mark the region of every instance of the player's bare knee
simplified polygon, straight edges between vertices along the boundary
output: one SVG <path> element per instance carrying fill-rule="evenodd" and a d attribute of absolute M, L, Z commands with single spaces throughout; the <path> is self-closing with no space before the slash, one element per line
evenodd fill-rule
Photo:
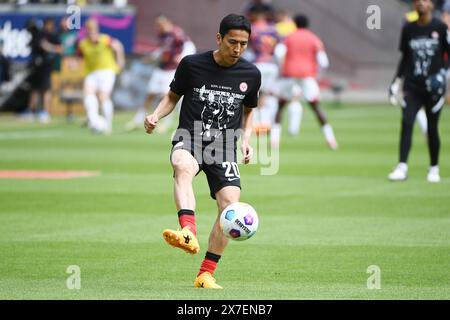
<path fill-rule="evenodd" d="M 171 160 L 173 169 L 175 174 L 175 178 L 188 178 L 192 179 L 196 174 L 198 170 L 198 164 L 194 161 L 188 157 L 180 153 L 174 153 Z"/>
<path fill-rule="evenodd" d="M 194 176 L 195 178 L 196 173 L 195 169 L 192 166 L 186 165 L 181 164 L 181 165 L 174 166 L 174 175 L 175 179 L 189 180 L 193 180 Z"/>

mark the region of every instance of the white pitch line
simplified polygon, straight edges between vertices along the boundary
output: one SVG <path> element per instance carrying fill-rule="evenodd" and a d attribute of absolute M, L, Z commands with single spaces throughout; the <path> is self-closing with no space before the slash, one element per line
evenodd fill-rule
<path fill-rule="evenodd" d="M 0 132 L 0 140 L 14 140 L 27 139 L 42 138 L 46 138 L 60 136 L 64 135 L 64 131 L 56 130 L 50 130 L 42 131 L 44 130 L 40 131 L 32 131 L 10 132 Z"/>

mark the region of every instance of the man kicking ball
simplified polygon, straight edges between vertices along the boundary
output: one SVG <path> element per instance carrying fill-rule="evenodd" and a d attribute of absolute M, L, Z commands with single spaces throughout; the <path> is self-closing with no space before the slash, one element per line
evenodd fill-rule
<path fill-rule="evenodd" d="M 196 234 L 195 212 L 196 204 L 192 183 L 195 176 L 201 171 L 206 174 L 211 196 L 216 201 L 219 213 L 212 228 L 209 238 L 207 251 L 194 283 L 194 287 L 221 289 L 213 277 L 214 272 L 228 242 L 221 230 L 219 224 L 220 213 L 230 204 L 239 201 L 241 188 L 239 170 L 237 164 L 236 147 L 240 129 L 242 129 L 242 150 L 244 163 L 249 163 L 254 152 L 249 144 L 251 133 L 252 111 L 258 104 L 258 94 L 261 82 L 261 74 L 253 64 L 241 58 L 248 44 L 251 31 L 250 23 L 245 17 L 231 14 L 221 20 L 219 31 L 216 35 L 218 50 L 187 56 L 181 61 L 177 69 L 169 91 L 159 104 L 154 113 L 146 117 L 144 124 L 147 133 L 151 134 L 159 120 L 172 112 L 180 98 L 184 96 L 180 112 L 180 122 L 172 142 L 173 146 L 170 158 L 174 173 L 174 195 L 181 231 L 167 229 L 162 233 L 166 243 L 192 254 L 198 253 L 200 249 Z"/>

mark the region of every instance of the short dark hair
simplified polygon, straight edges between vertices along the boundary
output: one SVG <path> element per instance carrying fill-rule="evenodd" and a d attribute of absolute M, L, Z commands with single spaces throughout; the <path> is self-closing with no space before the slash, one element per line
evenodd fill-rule
<path fill-rule="evenodd" d="M 299 28 L 308 28 L 309 24 L 309 20 L 308 17 L 302 14 L 299 14 L 294 17 L 294 21 L 298 29 Z"/>
<path fill-rule="evenodd" d="M 250 23 L 245 16 L 233 14 L 230 14 L 223 18 L 220 24 L 219 32 L 223 38 L 230 30 L 242 30 L 247 31 L 250 36 L 251 32 L 251 27 Z"/>

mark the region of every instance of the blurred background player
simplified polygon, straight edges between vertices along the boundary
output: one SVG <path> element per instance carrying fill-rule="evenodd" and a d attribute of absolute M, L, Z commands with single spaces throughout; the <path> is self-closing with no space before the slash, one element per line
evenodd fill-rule
<path fill-rule="evenodd" d="M 288 130 L 289 134 L 294 135 L 298 134 L 300 127 L 303 111 L 303 107 L 300 101 L 300 96 L 292 99 L 288 102 Z M 289 35 L 297 30 L 297 26 L 291 15 L 287 12 L 283 10 L 279 10 L 276 15 L 276 28 L 279 35 L 283 41 Z M 277 63 L 280 69 L 283 68 L 284 61 L 286 53 L 286 46 L 281 42 L 275 49 L 275 54 Z M 273 145 L 278 145 L 280 140 L 276 138 L 281 134 L 281 128 L 279 125 L 275 127 L 275 133 L 271 136 L 274 138 L 272 142 Z M 287 101 L 278 94 L 279 102 L 285 105 Z M 301 94 L 301 88 L 296 85 L 293 89 L 296 93 Z M 281 108 L 283 108 L 282 104 Z"/>
<path fill-rule="evenodd" d="M 400 81 L 394 81 L 390 87 L 389 96 L 390 103 L 396 106 L 404 107 L 404 102 L 402 97 L 403 93 L 401 89 L 402 85 Z M 425 137 L 427 137 L 427 122 L 426 113 L 423 107 L 417 113 L 416 119 L 422 132 Z M 418 20 L 419 16 L 416 10 L 411 11 L 406 13 L 403 19 L 404 24 L 410 23 Z"/>
<path fill-rule="evenodd" d="M 100 33 L 97 21 L 93 19 L 89 19 L 86 23 L 86 27 L 87 37 L 80 41 L 78 48 L 79 55 L 82 55 L 87 76 L 84 81 L 84 86 L 83 90 L 84 96 L 84 104 L 88 119 L 89 128 L 94 132 L 108 134 L 112 132 L 112 127 L 114 108 L 111 98 L 111 94 L 114 86 L 116 75 L 125 65 L 124 49 L 120 41 L 105 34 Z M 102 115 L 98 112 L 101 105 Z"/>
<path fill-rule="evenodd" d="M 144 120 L 150 109 L 155 102 L 168 92 L 170 84 L 174 78 L 176 69 L 179 63 L 183 57 L 190 54 L 194 54 L 196 50 L 195 46 L 185 33 L 182 28 L 176 25 L 166 16 L 161 14 L 155 19 L 155 24 L 158 34 L 159 46 L 150 57 L 150 61 L 157 61 L 157 66 L 151 76 L 148 86 L 148 93 L 144 105 L 137 112 L 133 119 L 126 125 L 126 129 L 130 131 L 141 127 Z M 170 119 L 165 122 L 161 123 L 158 130 L 165 131 L 170 123 Z"/>
<path fill-rule="evenodd" d="M 450 50 L 447 25 L 433 16 L 434 6 L 432 0 L 414 0 L 414 5 L 419 17 L 417 21 L 406 24 L 402 29 L 400 44 L 401 58 L 394 82 L 399 83 L 403 78 L 404 106 L 402 110 L 402 119 L 399 156 L 399 163 L 394 170 L 387 177 L 392 181 L 403 181 L 407 179 L 408 173 L 407 161 L 412 142 L 413 125 L 417 113 L 421 107 L 425 107 L 428 124 L 428 144 L 430 159 L 430 166 L 427 177 L 428 182 L 440 182 L 439 168 L 438 163 L 439 159 L 440 141 L 438 129 L 438 123 L 441 110 L 445 102 L 444 98 L 446 85 L 445 79 L 446 55 L 448 56 Z"/>
<path fill-rule="evenodd" d="M 293 97 L 287 102 L 278 93 L 279 102 L 283 104 L 281 108 L 287 103 L 288 107 L 288 132 L 292 135 L 296 135 L 300 132 L 300 127 L 303 111 L 303 107 L 300 100 L 300 97 Z M 291 15 L 287 12 L 283 10 L 279 10 L 276 15 L 276 28 L 280 38 L 284 41 L 285 38 L 297 30 L 297 26 Z M 281 42 L 275 49 L 275 54 L 277 63 L 281 69 L 283 66 L 286 53 L 286 46 Z M 281 133 L 281 128 L 279 125 L 275 127 L 275 132 L 273 138 L 272 144 L 276 145 L 280 144 L 277 138 Z M 292 91 L 300 96 L 301 90 L 300 85 L 295 85 Z"/>
<path fill-rule="evenodd" d="M 308 102 L 315 114 L 320 124 L 327 143 L 331 149 L 336 150 L 338 146 L 333 130 L 319 104 L 320 96 L 320 90 L 317 81 L 319 70 L 328 68 L 329 64 L 328 58 L 322 42 L 319 37 L 308 29 L 309 22 L 307 17 L 303 15 L 296 15 L 294 20 L 298 29 L 286 37 L 284 43 L 286 50 L 282 71 L 282 79 L 279 93 L 282 98 L 280 102 L 275 122 L 271 131 L 271 142 L 273 146 L 278 146 L 280 141 L 281 133 L 281 115 L 284 105 L 284 99 L 291 100 L 289 108 L 297 110 L 301 107 L 298 100 L 301 95 Z M 298 133 L 299 124 L 301 117 L 301 112 L 296 112 L 296 117 L 290 116 L 290 121 L 295 121 L 294 127 L 290 130 L 292 134 Z"/>
<path fill-rule="evenodd" d="M 36 112 L 38 120 L 42 123 L 47 123 L 51 120 L 49 112 L 52 100 L 51 85 L 51 75 L 55 65 L 58 55 L 62 53 L 62 47 L 57 33 L 55 27 L 55 21 L 51 18 L 45 18 L 42 30 L 39 29 L 35 22 L 31 21 L 28 27 L 31 37 L 30 48 L 31 46 L 30 78 L 29 78 L 31 89 L 29 100 L 29 109 L 25 113 L 25 117 L 33 117 L 33 112 Z"/>
<path fill-rule="evenodd" d="M 253 52 L 254 62 L 261 73 L 261 86 L 259 102 L 259 106 L 254 115 L 254 129 L 258 132 L 268 132 L 273 124 L 278 107 L 278 100 L 275 95 L 276 91 L 276 84 L 279 73 L 279 69 L 274 57 L 275 49 L 280 40 L 274 23 L 268 21 L 267 13 L 265 10 L 257 9 L 250 13 L 252 24 L 252 32 L 249 44 Z"/>

